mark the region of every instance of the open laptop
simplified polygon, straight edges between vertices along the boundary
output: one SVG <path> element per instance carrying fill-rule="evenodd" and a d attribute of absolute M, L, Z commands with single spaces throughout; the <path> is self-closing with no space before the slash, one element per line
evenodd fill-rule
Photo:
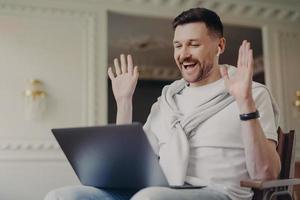
<path fill-rule="evenodd" d="M 61 148 L 82 184 L 105 189 L 139 189 L 151 186 L 164 186 L 169 187 L 167 180 L 159 164 L 158 157 L 154 152 L 146 136 L 140 123 L 135 123 L 126 125 L 112 125 L 93 127 L 67 128 L 57 129 L 51 129 Z M 200 188 L 193 186 L 171 186 L 174 188 Z"/>

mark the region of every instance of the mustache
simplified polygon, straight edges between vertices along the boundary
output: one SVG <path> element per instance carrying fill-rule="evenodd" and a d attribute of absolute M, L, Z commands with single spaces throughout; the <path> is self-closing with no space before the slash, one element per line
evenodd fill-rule
<path fill-rule="evenodd" d="M 198 62 L 198 60 L 197 59 L 189 58 L 183 58 L 185 59 L 181 59 L 180 58 L 179 63 L 182 64 L 185 62 Z"/>

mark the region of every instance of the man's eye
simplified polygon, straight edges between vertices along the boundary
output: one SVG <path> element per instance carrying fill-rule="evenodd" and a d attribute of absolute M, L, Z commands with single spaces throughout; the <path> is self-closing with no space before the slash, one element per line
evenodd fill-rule
<path fill-rule="evenodd" d="M 200 44 L 191 44 L 191 46 L 196 47 L 200 46 L 198 45 Z"/>
<path fill-rule="evenodd" d="M 181 45 L 174 45 L 174 48 L 179 49 L 177 48 L 181 48 Z"/>

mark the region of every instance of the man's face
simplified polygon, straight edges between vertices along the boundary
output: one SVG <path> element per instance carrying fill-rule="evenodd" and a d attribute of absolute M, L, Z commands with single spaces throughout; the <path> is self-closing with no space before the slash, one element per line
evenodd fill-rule
<path fill-rule="evenodd" d="M 204 23 L 200 22 L 196 22 L 177 26 L 174 33 L 173 46 L 174 44 L 174 58 L 177 65 L 184 79 L 192 85 L 195 85 L 210 76 L 213 70 L 214 65 L 217 65 L 217 60 L 216 55 L 218 51 L 218 46 L 220 39 L 216 36 L 211 34 Z"/>

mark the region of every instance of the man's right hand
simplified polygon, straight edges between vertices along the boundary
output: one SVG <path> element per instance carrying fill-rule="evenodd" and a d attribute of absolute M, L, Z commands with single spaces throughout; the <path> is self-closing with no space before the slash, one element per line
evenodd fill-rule
<path fill-rule="evenodd" d="M 115 74 L 114 74 L 112 69 L 110 66 L 108 70 L 108 75 L 111 80 L 113 93 L 116 100 L 117 104 L 122 102 L 123 101 L 131 101 L 137 84 L 139 74 L 137 66 L 133 67 L 133 60 L 131 55 L 127 55 L 127 62 L 124 54 L 120 54 L 120 63 L 117 57 L 114 60 Z"/>

